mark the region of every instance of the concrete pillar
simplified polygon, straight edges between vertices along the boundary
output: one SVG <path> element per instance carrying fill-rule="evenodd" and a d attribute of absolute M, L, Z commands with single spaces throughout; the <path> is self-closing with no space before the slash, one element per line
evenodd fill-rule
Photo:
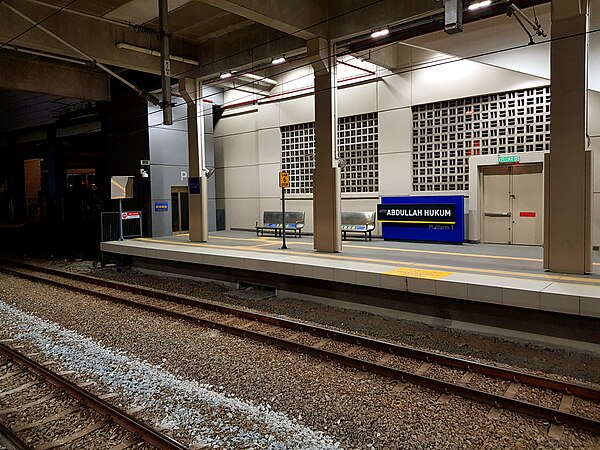
<path fill-rule="evenodd" d="M 545 159 L 545 205 L 544 268 L 552 272 L 581 273 L 591 272 L 592 267 L 591 216 L 591 153 L 588 149 L 587 128 L 587 92 L 588 7 L 587 0 L 552 0 L 551 87 L 551 143 L 550 152 Z"/>
<path fill-rule="evenodd" d="M 191 242 L 208 242 L 208 187 L 205 168 L 204 127 L 202 100 L 202 83 L 200 79 L 182 78 L 179 84 L 179 90 L 186 102 L 187 108 L 188 148 L 189 162 L 188 177 L 190 189 L 189 196 L 189 234 Z"/>
<path fill-rule="evenodd" d="M 342 251 L 341 230 L 341 203 L 340 170 L 337 165 L 336 152 L 336 133 L 337 123 L 335 65 L 335 53 L 332 44 L 324 39 L 319 38 L 308 41 L 307 45 L 314 72 L 315 100 L 315 169 L 313 175 L 313 208 L 314 230 L 314 250 L 325 252 L 338 252 Z"/>

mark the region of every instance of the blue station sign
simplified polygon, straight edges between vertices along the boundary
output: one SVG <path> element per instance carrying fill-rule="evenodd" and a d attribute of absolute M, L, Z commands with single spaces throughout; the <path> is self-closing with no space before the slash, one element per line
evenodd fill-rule
<path fill-rule="evenodd" d="M 384 239 L 393 240 L 424 241 L 459 243 L 464 242 L 464 196 L 427 196 L 407 197 L 382 197 L 382 203 L 377 206 L 377 220 L 382 223 L 382 235 Z"/>

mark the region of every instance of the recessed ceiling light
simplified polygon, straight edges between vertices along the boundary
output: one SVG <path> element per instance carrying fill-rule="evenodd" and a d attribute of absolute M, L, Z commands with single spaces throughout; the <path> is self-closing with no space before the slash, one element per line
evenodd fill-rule
<path fill-rule="evenodd" d="M 226 73 L 221 73 L 220 75 L 220 79 L 224 79 L 228 78 L 232 76 L 231 72 L 224 72 Z"/>
<path fill-rule="evenodd" d="M 279 64 L 286 62 L 285 56 L 284 58 L 283 56 L 281 57 L 272 59 L 272 64 L 276 65 Z"/>

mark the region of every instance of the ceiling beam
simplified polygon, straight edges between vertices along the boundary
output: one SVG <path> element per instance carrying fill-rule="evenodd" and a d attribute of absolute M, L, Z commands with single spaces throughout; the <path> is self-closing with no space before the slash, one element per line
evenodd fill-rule
<path fill-rule="evenodd" d="M 12 54 L 4 50 L 0 55 L 0 88 L 26 91 L 87 100 L 102 101 L 110 99 L 109 80 L 108 75 L 96 72 L 88 68 L 72 65 L 58 64 L 40 59 L 23 58 Z"/>
<path fill-rule="evenodd" d="M 413 21 L 417 18 L 426 16 L 435 12 L 443 11 L 443 3 L 439 0 L 381 0 L 377 1 L 369 0 L 355 0 L 350 2 L 346 0 L 331 0 L 329 12 L 329 31 L 331 40 L 339 41 L 370 33 L 379 29 L 407 22 Z"/>
<path fill-rule="evenodd" d="M 250 70 L 260 65 L 269 64 L 272 57 L 305 50 L 306 46 L 305 40 L 268 27 L 261 24 L 255 24 L 228 34 L 225 38 L 214 38 L 200 43 L 200 52 L 202 56 L 201 65 L 196 71 L 197 77 L 207 77 L 231 70 Z"/>
<path fill-rule="evenodd" d="M 327 36 L 327 2 L 320 0 L 296 0 L 292 1 L 270 0 L 201 0 L 202 2 L 248 19 L 284 33 L 292 35 L 305 40 Z"/>
<path fill-rule="evenodd" d="M 92 57 L 97 61 L 103 64 L 155 74 L 160 74 L 160 58 L 153 56 L 116 48 L 116 44 L 120 42 L 147 48 L 152 46 L 158 48 L 159 40 L 155 37 L 113 24 L 64 12 L 60 12 L 44 21 L 43 25 L 66 41 Z M 81 56 L 40 30 L 34 28 L 19 36 L 23 32 L 31 27 L 30 23 L 0 4 L 0 43 L 8 42 L 19 47 L 75 58 Z M 41 21 L 56 11 L 20 0 L 11 0 L 10 5 L 34 20 Z M 189 43 L 172 39 L 171 44 L 172 54 L 191 59 L 197 59 L 195 48 Z M 182 62 L 173 61 L 171 65 L 173 76 L 191 71 L 196 67 Z"/>

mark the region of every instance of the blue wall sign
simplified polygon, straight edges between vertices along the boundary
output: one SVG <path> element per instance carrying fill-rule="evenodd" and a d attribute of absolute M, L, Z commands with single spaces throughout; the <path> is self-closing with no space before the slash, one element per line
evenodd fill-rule
<path fill-rule="evenodd" d="M 459 243 L 464 242 L 464 196 L 406 196 L 402 197 L 382 197 L 382 203 L 377 206 L 377 220 L 382 223 L 382 235 L 384 239 L 395 240 L 424 241 Z"/>
<path fill-rule="evenodd" d="M 200 184 L 200 178 L 198 177 L 189 177 L 188 179 L 189 193 L 192 194 L 201 194 L 200 189 L 201 191 Z"/>
<path fill-rule="evenodd" d="M 169 209 L 168 205 L 169 206 L 168 202 L 155 202 L 154 205 L 154 211 L 168 211 Z"/>

